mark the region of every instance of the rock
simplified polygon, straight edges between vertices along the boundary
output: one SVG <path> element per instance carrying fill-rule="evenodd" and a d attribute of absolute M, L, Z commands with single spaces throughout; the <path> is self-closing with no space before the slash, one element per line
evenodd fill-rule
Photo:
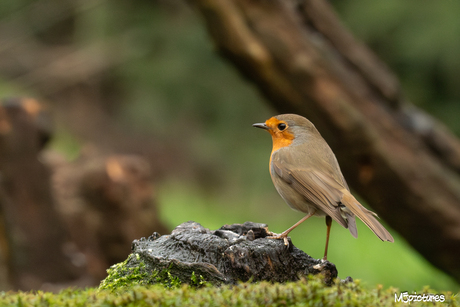
<path fill-rule="evenodd" d="M 289 246 L 285 245 L 283 241 L 266 238 L 270 233 L 266 224 L 247 222 L 240 224 L 226 225 L 214 231 L 205 228 L 198 223 L 190 221 L 176 227 L 171 234 L 161 236 L 156 233 L 148 238 L 132 241 L 132 253 L 125 262 L 113 266 L 109 271 L 109 276 L 101 283 L 101 288 L 110 288 L 114 286 L 111 282 L 123 280 L 135 280 L 141 284 L 146 284 L 158 282 L 167 275 L 170 279 L 186 283 L 198 283 L 197 279 L 218 285 L 223 284 L 234 284 L 240 281 L 266 281 L 279 282 L 296 281 L 309 274 L 323 274 L 325 283 L 330 285 L 337 276 L 336 266 L 328 261 L 315 259 L 295 247 L 289 239 Z M 137 277 L 127 277 L 134 272 Z M 149 280 L 143 280 L 143 276 Z"/>

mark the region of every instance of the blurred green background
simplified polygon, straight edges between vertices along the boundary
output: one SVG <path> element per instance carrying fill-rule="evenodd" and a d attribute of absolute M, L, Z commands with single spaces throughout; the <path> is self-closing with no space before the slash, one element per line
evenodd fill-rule
<path fill-rule="evenodd" d="M 279 196 L 272 185 L 268 170 L 271 139 L 267 133 L 251 127 L 253 123 L 263 121 L 276 114 L 263 100 L 256 88 L 239 75 L 235 69 L 217 55 L 200 19 L 194 11 L 181 1 L 142 1 L 100 0 L 95 1 L 77 1 L 73 36 L 67 39 L 75 46 L 87 47 L 105 41 L 114 41 L 116 47 L 101 50 L 108 55 L 116 54 L 120 59 L 110 70 L 111 77 L 117 80 L 116 97 L 117 103 L 110 107 L 110 118 L 124 131 L 154 135 L 158 146 L 172 146 L 179 151 L 177 167 L 166 168 L 156 182 L 156 194 L 162 217 L 171 228 L 191 219 L 212 230 L 227 224 L 249 221 L 267 223 L 273 232 L 282 232 L 300 219 L 302 214 L 293 212 Z M 425 1 L 337 1 L 332 2 L 344 22 L 358 38 L 362 39 L 383 59 L 400 78 L 406 96 L 413 102 L 440 119 L 459 136 L 460 132 L 460 17 L 460 1 L 429 2 Z M 437 290 L 459 291 L 459 285 L 420 256 L 394 231 L 389 229 L 395 238 L 395 244 L 381 242 L 363 223 L 358 222 L 359 239 L 353 238 L 346 229 L 333 223 L 329 253 L 330 261 L 336 264 L 341 278 L 352 276 L 370 286 L 381 284 L 409 291 L 419 290 L 426 284 Z M 46 23 L 39 13 L 31 18 L 30 7 L 45 3 L 49 11 L 54 10 L 53 1 L 3 0 L 0 4 L 0 21 L 21 20 L 39 35 Z M 294 244 L 315 258 L 323 256 L 326 228 L 324 219 L 313 218 L 290 233 Z M 86 141 L 74 133 L 59 115 L 56 120 L 56 136 L 50 147 L 74 159 Z M 34 87 L 21 83 L 21 78 L 4 77 L 0 68 L 0 93 L 2 97 L 24 95 L 41 96 Z M 66 101 L 58 101 L 59 109 L 65 110 Z"/>

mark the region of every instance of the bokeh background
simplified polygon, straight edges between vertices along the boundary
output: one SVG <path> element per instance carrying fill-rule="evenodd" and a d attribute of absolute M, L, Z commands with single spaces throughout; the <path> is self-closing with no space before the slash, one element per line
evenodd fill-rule
<path fill-rule="evenodd" d="M 275 114 L 253 86 L 240 76 L 234 68 L 217 55 L 199 17 L 184 1 L 108 0 L 2 0 L 0 7 L 0 97 L 30 96 L 46 102 L 52 111 L 54 120 L 54 138 L 47 148 L 63 155 L 71 162 L 90 148 L 105 152 L 140 154 L 148 159 L 152 167 L 155 197 L 161 220 L 171 229 L 183 222 L 193 220 L 210 229 L 217 229 L 223 225 L 248 221 L 267 223 L 273 232 L 281 232 L 303 217 L 289 208 L 273 188 L 268 169 L 271 140 L 268 134 L 251 127 L 252 123 L 264 121 Z M 353 1 L 332 1 L 339 15 L 354 34 L 372 48 L 400 78 L 405 94 L 416 104 L 441 120 L 459 136 L 460 132 L 460 18 L 460 3 L 456 1 L 428 2 L 394 0 L 375 2 L 357 0 Z M 354 239 L 347 230 L 333 223 L 329 251 L 330 261 L 336 264 L 341 278 L 351 276 L 370 286 L 381 284 L 409 291 L 419 290 L 426 284 L 437 290 L 459 291 L 459 285 L 452 279 L 432 266 L 391 229 L 396 243 L 383 243 L 362 223 L 358 221 L 359 239 Z M 310 219 L 290 234 L 294 244 L 315 258 L 320 258 L 324 250 L 326 227 L 323 219 Z"/>

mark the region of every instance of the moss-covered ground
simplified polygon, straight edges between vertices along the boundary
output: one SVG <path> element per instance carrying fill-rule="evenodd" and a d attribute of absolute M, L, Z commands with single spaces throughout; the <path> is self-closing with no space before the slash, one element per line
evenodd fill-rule
<path fill-rule="evenodd" d="M 146 286 L 134 286 L 113 290 L 103 290 L 93 288 L 82 290 L 67 289 L 56 294 L 45 292 L 4 292 L 0 294 L 0 306 L 144 306 L 407 306 L 403 301 L 395 302 L 395 293 L 399 294 L 399 290 L 394 288 L 384 289 L 380 286 L 370 289 L 361 286 L 359 281 L 346 284 L 338 283 L 330 287 L 325 286 L 318 277 L 284 284 L 264 282 L 254 284 L 244 283 L 233 286 L 223 286 L 219 287 L 207 286 L 197 287 L 186 285 L 171 285 L 167 287 L 161 284 Z M 436 293 L 426 288 L 417 293 L 422 302 L 412 302 L 409 306 L 460 306 L 456 295 L 448 292 Z M 423 302 L 423 298 L 429 294 L 435 294 L 444 296 L 444 302 Z"/>

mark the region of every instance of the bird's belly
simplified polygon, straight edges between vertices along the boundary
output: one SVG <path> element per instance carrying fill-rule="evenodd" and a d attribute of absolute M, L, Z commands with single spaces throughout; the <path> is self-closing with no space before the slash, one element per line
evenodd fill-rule
<path fill-rule="evenodd" d="M 277 176 L 276 175 L 271 177 L 277 191 L 287 204 L 294 210 L 302 212 L 306 214 L 310 214 L 314 210 L 316 211 L 314 215 L 320 216 L 324 216 L 326 214 L 320 210 L 316 206 L 305 199 L 305 197 L 292 188 L 289 184 Z"/>

